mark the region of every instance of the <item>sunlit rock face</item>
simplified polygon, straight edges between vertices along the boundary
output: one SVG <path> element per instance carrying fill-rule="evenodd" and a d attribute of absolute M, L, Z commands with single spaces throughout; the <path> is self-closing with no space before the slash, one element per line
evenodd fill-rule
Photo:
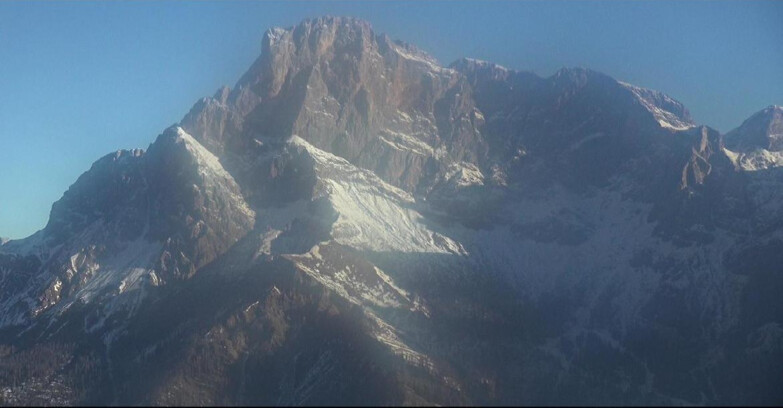
<path fill-rule="evenodd" d="M 117 151 L 98 160 L 53 206 L 47 227 L 25 240 L 0 240 L 0 397 L 2 404 L 450 404 L 771 404 L 783 399 L 776 380 L 783 369 L 782 234 L 781 107 L 769 106 L 726 135 L 692 121 L 685 106 L 668 96 L 583 68 L 562 69 L 548 78 L 465 57 L 445 67 L 423 51 L 374 32 L 366 21 L 326 16 L 265 32 L 259 57 L 235 85 L 197 102 L 180 123 L 165 130 L 147 150 Z"/>

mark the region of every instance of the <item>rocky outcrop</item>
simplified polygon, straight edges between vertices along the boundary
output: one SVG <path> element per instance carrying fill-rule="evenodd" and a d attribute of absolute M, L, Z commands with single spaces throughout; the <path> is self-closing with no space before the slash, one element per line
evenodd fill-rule
<path fill-rule="evenodd" d="M 170 128 L 152 144 L 147 155 L 147 167 L 151 201 L 149 229 L 147 239 L 164 243 L 164 250 L 156 267 L 163 276 L 174 278 L 192 276 L 198 268 L 207 264 L 223 253 L 254 227 L 254 211 L 247 205 L 239 187 L 231 176 L 223 167 L 218 158 L 180 128 Z"/>

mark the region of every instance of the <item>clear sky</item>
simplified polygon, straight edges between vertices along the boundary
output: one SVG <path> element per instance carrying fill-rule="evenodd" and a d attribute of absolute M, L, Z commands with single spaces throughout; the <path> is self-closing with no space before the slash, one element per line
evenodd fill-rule
<path fill-rule="evenodd" d="M 262 33 L 271 26 L 292 26 L 304 18 L 327 14 L 356 16 L 369 20 L 376 30 L 415 44 L 446 64 L 462 56 L 491 60 L 513 69 L 530 70 L 546 77 L 561 67 L 581 66 L 598 70 L 624 81 L 666 92 L 689 107 L 695 120 L 726 132 L 750 115 L 771 104 L 783 104 L 783 1 L 576 1 L 497 1 L 339 2 L 173 1 L 74 1 L 18 2 L 0 1 L 0 236 L 21 238 L 45 226 L 52 203 L 99 157 L 122 148 L 147 147 L 164 128 L 178 121 L 200 97 L 211 95 L 220 85 L 233 85 L 259 54 Z"/>

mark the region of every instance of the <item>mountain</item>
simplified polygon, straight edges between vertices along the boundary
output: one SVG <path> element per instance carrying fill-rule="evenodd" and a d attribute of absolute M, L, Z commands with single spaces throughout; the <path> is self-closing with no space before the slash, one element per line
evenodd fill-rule
<path fill-rule="evenodd" d="M 685 106 L 665 94 L 625 83 L 586 68 L 567 68 L 545 78 L 482 61 L 463 58 L 445 67 L 420 49 L 375 33 L 366 21 L 325 16 L 265 32 L 260 56 L 232 88 L 223 88 L 196 103 L 181 122 L 165 130 L 146 150 L 117 151 L 98 160 L 52 207 L 49 224 L 31 237 L 0 244 L 0 400 L 4 404 L 284 405 L 389 404 L 778 404 L 783 398 L 777 380 L 783 372 L 783 277 L 779 276 L 783 243 L 783 174 L 778 160 L 781 107 L 766 108 L 726 135 L 693 122 Z"/>
<path fill-rule="evenodd" d="M 763 169 L 771 167 L 778 167 L 783 161 L 783 114 L 783 107 L 773 105 L 751 116 L 738 128 L 726 134 L 725 139 L 726 147 L 736 154 L 731 156 L 736 165 L 746 170 Z"/>

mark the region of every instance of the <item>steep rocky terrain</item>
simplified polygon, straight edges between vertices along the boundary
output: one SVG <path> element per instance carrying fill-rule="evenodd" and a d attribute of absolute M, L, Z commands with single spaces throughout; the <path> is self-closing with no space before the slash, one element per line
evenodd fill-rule
<path fill-rule="evenodd" d="M 146 150 L 120 151 L 99 159 L 53 206 L 48 226 L 27 239 L 0 242 L 0 401 L 4 404 L 317 404 L 778 404 L 783 400 L 778 381 L 783 373 L 783 278 L 779 275 L 783 251 L 783 108 L 771 105 L 726 135 L 694 123 L 684 105 L 659 92 L 624 83 L 590 69 L 563 69 L 548 78 L 466 58 L 445 67 L 421 50 L 373 32 L 368 22 L 327 16 L 265 33 L 261 55 L 235 86 L 198 101 L 180 123 L 165 130 Z"/>

